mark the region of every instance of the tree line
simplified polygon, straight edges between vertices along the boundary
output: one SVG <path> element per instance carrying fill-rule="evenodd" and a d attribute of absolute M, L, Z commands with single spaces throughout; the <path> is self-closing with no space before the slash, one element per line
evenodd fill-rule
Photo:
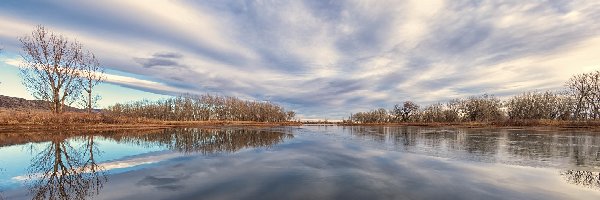
<path fill-rule="evenodd" d="M 557 92 L 547 91 L 541 92 L 537 91 L 524 93 L 513 96 L 504 101 L 492 95 L 487 94 L 465 98 L 455 99 L 445 103 L 438 103 L 422 107 L 411 101 L 406 101 L 401 104 L 397 104 L 390 110 L 382 108 L 351 114 L 346 121 L 352 123 L 388 123 L 411 122 L 489 122 L 507 120 L 600 120 L 600 70 L 593 72 L 575 75 L 566 82 L 564 90 Z"/>
<path fill-rule="evenodd" d="M 266 101 L 255 101 L 243 100 L 236 97 L 229 97 L 206 94 L 204 95 L 186 95 L 153 101 L 148 100 L 144 100 L 123 104 L 118 103 L 105 109 L 110 115 L 129 117 L 141 117 L 151 119 L 174 121 L 206 121 L 210 120 L 233 121 L 281 122 L 288 121 L 295 117 L 295 112 L 285 110 L 282 106 Z"/>

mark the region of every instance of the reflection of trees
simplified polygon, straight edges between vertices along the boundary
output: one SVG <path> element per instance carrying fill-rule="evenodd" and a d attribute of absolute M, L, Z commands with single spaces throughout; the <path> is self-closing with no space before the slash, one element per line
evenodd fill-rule
<path fill-rule="evenodd" d="M 0 188 L 0 200 L 4 200 L 3 196 L 2 195 L 2 188 Z M 4 169 L 2 168 L 0 168 L 0 173 L 3 173 Z"/>
<path fill-rule="evenodd" d="M 577 185 L 595 189 L 600 189 L 600 172 L 583 171 L 579 170 L 566 170 L 561 172 L 561 176 L 565 178 L 567 182 Z"/>
<path fill-rule="evenodd" d="M 516 130 L 518 131 L 513 131 L 507 135 L 507 139 L 509 142 L 507 145 L 507 150 L 510 154 L 518 156 L 522 158 L 535 159 L 543 159 L 547 158 L 552 157 L 553 150 L 557 148 L 553 145 L 553 139 L 552 135 L 548 134 L 536 134 L 529 132 L 521 130 Z"/>
<path fill-rule="evenodd" d="M 95 144 L 93 136 L 85 136 L 82 148 L 76 148 L 63 138 L 56 138 L 52 140 L 33 157 L 31 164 L 28 169 L 29 173 L 28 179 L 31 193 L 34 199 L 83 199 L 98 193 L 106 179 L 102 168 L 97 165 L 95 159 L 95 155 L 99 153 L 98 147 Z"/>
<path fill-rule="evenodd" d="M 85 142 L 83 146 L 83 158 L 85 159 L 81 168 L 85 173 L 87 177 L 89 187 L 89 191 L 93 192 L 97 195 L 102 187 L 103 187 L 103 183 L 107 181 L 106 176 L 104 172 L 104 168 L 98 165 L 96 161 L 96 155 L 100 154 L 101 152 L 98 146 L 94 140 L 95 138 L 93 135 L 84 137 Z"/>
<path fill-rule="evenodd" d="M 150 147 L 158 146 L 181 152 L 189 153 L 196 152 L 204 153 L 233 152 L 246 148 L 259 147 L 270 147 L 294 136 L 278 132 L 248 129 L 210 129 L 182 128 L 180 129 L 167 129 L 159 132 L 153 131 L 138 132 L 124 131 L 101 132 L 93 134 L 101 137 L 91 135 L 77 136 L 70 134 L 58 134 L 46 137 L 47 144 L 43 144 L 41 148 L 32 149 L 35 154 L 28 169 L 27 183 L 33 199 L 84 199 L 98 194 L 107 180 L 104 168 L 95 161 L 101 152 L 96 141 L 101 138 Z"/>
<path fill-rule="evenodd" d="M 569 161 L 569 165 L 580 166 L 600 166 L 600 137 L 593 132 L 581 133 L 558 131 L 515 130 L 503 129 L 473 129 L 422 127 L 381 127 L 359 126 L 349 126 L 342 129 L 353 137 L 376 142 L 385 145 L 393 145 L 393 148 L 400 149 L 411 152 L 423 152 L 430 155 L 447 156 L 456 156 L 464 152 L 467 157 L 479 160 L 507 162 L 530 165 L 548 164 L 548 161 L 561 159 Z M 561 164 L 564 162 L 553 162 L 549 164 Z"/>
<path fill-rule="evenodd" d="M 187 128 L 181 128 L 179 129 L 168 129 L 161 133 L 146 134 L 114 138 L 114 140 L 150 146 L 162 146 L 172 150 L 188 153 L 196 152 L 203 153 L 230 152 L 234 152 L 246 148 L 265 147 L 269 147 L 281 142 L 285 139 L 293 137 L 293 135 L 278 132 L 247 129 L 209 129 Z"/>
<path fill-rule="evenodd" d="M 367 126 L 349 126 L 348 129 L 349 133 L 354 136 L 357 137 L 367 140 L 370 140 L 378 142 L 385 142 L 386 137 L 386 132 L 384 128 L 385 127 L 373 126 L 375 127 Z"/>
<path fill-rule="evenodd" d="M 493 155 L 497 153 L 499 144 L 498 143 L 499 134 L 491 131 L 475 130 L 466 135 L 465 143 L 466 151 L 470 153 L 475 153 L 483 155 Z"/>

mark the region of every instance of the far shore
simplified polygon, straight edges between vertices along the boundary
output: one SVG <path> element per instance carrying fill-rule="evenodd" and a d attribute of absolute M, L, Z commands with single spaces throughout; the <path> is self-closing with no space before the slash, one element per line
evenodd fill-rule
<path fill-rule="evenodd" d="M 572 130 L 600 130 L 600 121 L 559 121 L 537 120 L 530 120 L 526 121 L 515 121 L 493 122 L 457 122 L 451 123 L 433 122 L 427 123 L 419 122 L 411 123 L 413 122 L 397 123 L 337 123 L 337 125 L 346 126 L 410 126 L 433 127 L 442 127 L 465 128 L 491 128 L 514 129 L 549 129 Z"/>
<path fill-rule="evenodd" d="M 100 113 L 95 113 L 91 114 L 76 112 L 69 112 L 57 115 L 44 111 L 0 110 L 0 133 L 13 133 L 53 131 L 96 131 L 119 130 L 143 130 L 162 129 L 180 127 L 265 127 L 288 126 L 315 125 L 362 126 L 411 126 L 434 127 L 477 128 L 508 128 L 531 129 L 555 129 L 578 130 L 600 130 L 600 121 L 568 121 L 546 120 L 507 120 L 499 122 L 455 122 L 451 123 L 433 122 L 412 122 L 390 123 L 350 123 L 338 122 L 332 123 L 326 122 L 310 122 L 304 123 L 296 121 L 278 122 L 232 121 L 222 120 L 196 121 L 165 121 L 140 118 L 134 118 L 114 117 Z"/>
<path fill-rule="evenodd" d="M 234 127 L 246 127 L 263 128 L 270 127 L 310 125 L 315 126 L 343 126 L 388 127 L 397 126 L 406 127 L 410 126 L 427 127 L 439 127 L 462 128 L 476 129 L 480 128 L 519 129 L 533 129 L 537 130 L 541 129 L 556 130 L 587 130 L 600 131 L 600 122 L 569 122 L 546 124 L 542 123 L 526 125 L 515 125 L 491 123 L 475 123 L 471 122 L 459 123 L 367 123 L 363 124 L 359 123 L 310 123 L 306 124 L 298 122 L 262 122 L 240 121 L 161 121 L 163 122 L 120 124 L 59 124 L 51 125 L 47 124 L 43 125 L 37 124 L 0 124 L 0 134 L 5 133 L 17 133 L 53 131 L 99 131 L 122 130 L 133 130 L 137 131 L 166 129 L 171 128 L 211 128 Z"/>

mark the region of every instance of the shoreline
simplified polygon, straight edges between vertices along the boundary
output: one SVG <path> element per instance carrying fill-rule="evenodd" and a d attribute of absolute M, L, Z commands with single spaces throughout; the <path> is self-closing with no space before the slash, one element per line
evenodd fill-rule
<path fill-rule="evenodd" d="M 504 129 L 530 129 L 569 130 L 585 130 L 600 131 L 599 122 L 573 122 L 569 121 L 557 123 L 541 123 L 524 125 L 505 123 L 501 124 L 496 122 L 491 122 L 487 123 L 479 122 L 451 123 L 311 123 L 289 122 L 263 122 L 241 121 L 157 121 L 159 122 L 141 123 L 125 123 L 113 124 L 91 123 L 72 123 L 50 124 L 0 124 L 0 134 L 5 133 L 35 132 L 52 131 L 99 131 L 122 130 L 155 130 L 173 128 L 201 128 L 238 127 L 267 127 L 290 126 L 346 126 L 350 127 L 354 126 L 377 127 L 445 127 L 475 129 L 495 128 Z"/>
<path fill-rule="evenodd" d="M 523 121 L 490 122 L 462 122 L 444 123 L 440 122 L 424 123 L 415 122 L 403 123 L 340 123 L 337 125 L 348 126 L 370 126 L 374 127 L 381 126 L 406 126 L 429 127 L 446 127 L 459 128 L 476 129 L 487 128 L 510 129 L 547 129 L 570 130 L 600 130 L 600 121 L 565 121 L 543 120 L 525 120 Z"/>
<path fill-rule="evenodd" d="M 51 125 L 43 124 L 0 124 L 0 134 L 5 133 L 32 132 L 51 131 L 99 131 L 122 130 L 153 130 L 173 128 L 184 127 L 192 128 L 195 127 L 266 127 L 289 126 L 301 126 L 301 123 L 293 122 L 261 122 L 239 121 L 163 121 L 165 122 L 143 123 L 133 123 L 111 124 L 96 124 L 92 123 L 88 124 L 81 123 L 67 124 L 69 123 L 61 124 L 55 124 Z"/>
<path fill-rule="evenodd" d="M 497 128 L 520 129 L 547 129 L 570 130 L 600 130 L 600 120 L 592 121 L 571 121 L 549 120 L 509 120 L 485 122 L 416 122 L 360 123 L 329 123 L 325 122 L 319 123 L 310 122 L 304 123 L 296 121 L 273 122 L 238 121 L 220 120 L 198 121 L 164 121 L 152 119 L 124 117 L 117 117 L 102 113 L 94 113 L 90 114 L 75 112 L 69 112 L 57 115 L 46 111 L 32 110 L 25 111 L 19 110 L 6 110 L 0 109 L 0 133 L 23 132 L 64 131 L 93 131 L 116 130 L 144 130 L 161 129 L 183 127 L 233 127 L 237 126 L 248 127 L 305 126 L 408 126 L 431 127 L 477 128 Z"/>

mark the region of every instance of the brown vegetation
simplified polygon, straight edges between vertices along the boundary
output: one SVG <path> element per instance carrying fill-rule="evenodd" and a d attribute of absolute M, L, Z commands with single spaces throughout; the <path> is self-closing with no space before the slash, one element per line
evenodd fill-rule
<path fill-rule="evenodd" d="M 125 117 L 154 119 L 168 121 L 210 121 L 214 120 L 225 121 L 244 121 L 267 122 L 284 122 L 289 121 L 294 118 L 295 114 L 293 111 L 286 111 L 282 106 L 269 102 L 263 102 L 243 100 L 235 97 L 226 97 L 210 95 L 203 95 L 199 96 L 193 95 L 186 95 L 157 101 L 138 101 L 126 104 L 117 104 L 106 109 L 107 113 L 114 116 Z"/>
<path fill-rule="evenodd" d="M 204 121 L 169 121 L 143 118 L 143 117 L 136 118 L 132 117 L 118 116 L 102 113 L 67 112 L 60 114 L 56 114 L 48 111 L 38 110 L 21 111 L 17 110 L 0 110 L 0 132 L 4 132 L 41 131 L 50 129 L 69 130 L 101 130 L 124 129 L 155 129 L 171 127 L 220 126 L 226 125 L 231 126 L 270 126 L 293 125 L 298 125 L 301 123 L 281 121 L 283 122 L 265 122 L 243 121 L 228 121 L 224 120 Z"/>

